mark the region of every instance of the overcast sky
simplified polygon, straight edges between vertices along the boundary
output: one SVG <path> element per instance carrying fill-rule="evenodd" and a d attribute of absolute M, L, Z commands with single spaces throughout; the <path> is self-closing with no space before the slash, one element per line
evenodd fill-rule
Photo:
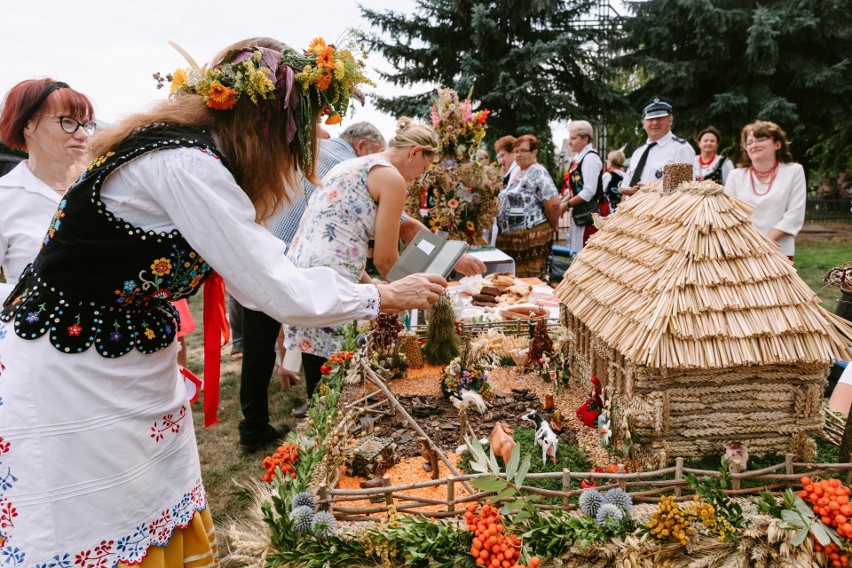
<path fill-rule="evenodd" d="M 297 48 L 306 48 L 312 37 L 321 36 L 332 43 L 353 26 L 369 31 L 369 23 L 362 18 L 356 0 L 269 0 L 265 2 L 240 2 L 232 0 L 146 0 L 133 2 L 125 0 L 12 0 L 0 3 L 0 93 L 4 94 L 15 84 L 24 79 L 47 76 L 64 81 L 93 100 L 97 117 L 110 122 L 167 96 L 167 88 L 158 91 L 151 74 L 158 71 L 164 74 L 188 65 L 180 54 L 166 43 L 171 40 L 179 44 L 200 64 L 207 62 L 222 48 L 236 41 L 255 36 L 271 36 Z M 366 107 L 355 104 L 355 118 L 345 118 L 343 127 L 355 120 L 367 120 L 377 125 L 388 139 L 393 134 L 395 118 L 377 111 L 368 100 Z M 380 83 L 374 68 L 388 68 L 388 63 L 375 52 L 368 60 L 369 75 L 378 83 L 377 93 L 394 95 L 404 93 L 404 89 Z M 363 0 L 363 4 L 373 9 L 391 9 L 411 13 L 414 0 Z M 339 128 L 328 128 L 335 135 Z"/>

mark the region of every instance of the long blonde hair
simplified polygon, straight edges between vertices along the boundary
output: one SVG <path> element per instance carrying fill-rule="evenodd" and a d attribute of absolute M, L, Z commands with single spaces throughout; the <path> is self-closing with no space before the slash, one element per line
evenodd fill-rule
<path fill-rule="evenodd" d="M 282 104 L 270 105 L 271 111 L 261 118 L 258 108 L 248 97 L 241 97 L 231 111 L 219 111 L 208 108 L 200 95 L 182 94 L 157 104 L 149 110 L 128 116 L 117 124 L 95 134 L 91 140 L 90 151 L 93 156 L 103 155 L 127 138 L 138 128 L 156 123 L 165 123 L 181 126 L 209 128 L 216 134 L 219 148 L 225 156 L 237 182 L 255 206 L 257 221 L 265 220 L 275 212 L 283 201 L 290 201 L 291 195 L 299 190 L 300 182 L 298 166 L 299 158 L 288 145 L 285 135 L 288 115 Z M 290 48 L 285 44 L 272 38 L 251 38 L 229 45 L 213 58 L 215 67 L 229 51 L 258 47 L 282 51 Z M 306 178 L 313 183 L 319 183 L 314 174 L 317 151 L 317 114 L 311 117 L 311 166 Z M 308 104 L 303 98 L 299 104 Z"/>

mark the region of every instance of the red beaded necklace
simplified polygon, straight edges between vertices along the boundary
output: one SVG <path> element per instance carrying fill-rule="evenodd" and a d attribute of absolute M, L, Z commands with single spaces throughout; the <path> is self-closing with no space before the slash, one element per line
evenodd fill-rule
<path fill-rule="evenodd" d="M 702 158 L 700 154 L 699 154 L 698 158 L 700 166 L 702 167 L 706 167 L 713 163 L 716 157 L 716 156 L 715 152 L 711 157 L 709 161 L 705 162 Z"/>
<path fill-rule="evenodd" d="M 761 172 L 755 169 L 753 165 L 750 168 L 750 178 L 752 191 L 757 196 L 763 196 L 769 193 L 776 178 L 779 164 L 777 160 L 772 169 L 765 172 Z M 762 192 L 757 192 L 755 181 L 755 177 L 761 183 L 768 183 L 766 190 Z"/>

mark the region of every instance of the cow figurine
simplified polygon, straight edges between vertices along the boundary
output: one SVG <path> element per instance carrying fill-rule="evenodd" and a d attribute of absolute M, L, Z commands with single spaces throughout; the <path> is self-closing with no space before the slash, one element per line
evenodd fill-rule
<path fill-rule="evenodd" d="M 491 448 L 496 456 L 501 457 L 505 466 L 509 461 L 511 455 L 516 445 L 515 441 L 510 435 L 514 432 L 505 422 L 497 422 L 494 427 L 489 437 Z"/>
<path fill-rule="evenodd" d="M 553 462 L 556 463 L 556 455 L 558 442 L 558 438 L 548 423 L 533 409 L 522 416 L 522 419 L 534 422 L 536 426 L 535 442 L 542 447 L 542 453 L 543 465 L 546 464 L 546 459 L 548 455 L 552 458 Z"/>

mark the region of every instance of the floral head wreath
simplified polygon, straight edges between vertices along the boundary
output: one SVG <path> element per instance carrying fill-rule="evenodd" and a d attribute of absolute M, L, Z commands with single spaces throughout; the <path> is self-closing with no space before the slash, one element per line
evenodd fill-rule
<path fill-rule="evenodd" d="M 366 52 L 362 49 L 359 58 L 354 55 L 354 39 L 345 40 L 345 48 L 340 49 L 321 38 L 315 38 L 303 54 L 289 49 L 280 51 L 259 46 L 230 51 L 213 67 L 199 67 L 183 49 L 170 42 L 190 63 L 191 68 L 181 68 L 163 77 L 158 73 L 153 74 L 160 88 L 168 80 L 172 96 L 192 94 L 201 96 L 208 107 L 222 112 L 234 108 L 240 98 L 248 97 L 257 108 L 261 119 L 276 107 L 286 111 L 286 139 L 292 150 L 300 156 L 300 167 L 307 173 L 311 172 L 311 137 L 313 117 L 317 115 L 326 116 L 325 124 L 339 124 L 353 97 L 364 103 L 364 97 L 357 87 L 363 84 L 375 86 L 364 74 Z"/>

